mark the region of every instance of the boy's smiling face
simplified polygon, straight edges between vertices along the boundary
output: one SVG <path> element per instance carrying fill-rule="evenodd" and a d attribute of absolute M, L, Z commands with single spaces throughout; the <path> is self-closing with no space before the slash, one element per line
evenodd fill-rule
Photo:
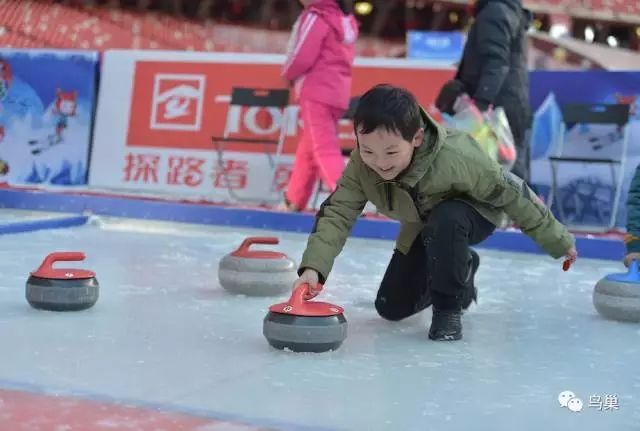
<path fill-rule="evenodd" d="M 405 170 L 411 162 L 414 150 L 421 145 L 424 135 L 424 131 L 421 127 L 411 141 L 407 141 L 399 133 L 391 131 L 381 127 L 368 134 L 357 133 L 359 151 L 363 162 L 385 180 L 393 180 Z"/>

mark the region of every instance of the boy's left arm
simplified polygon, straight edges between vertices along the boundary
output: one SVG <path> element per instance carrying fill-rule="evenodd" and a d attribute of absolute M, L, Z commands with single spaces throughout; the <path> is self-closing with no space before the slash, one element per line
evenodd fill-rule
<path fill-rule="evenodd" d="M 477 156 L 466 160 L 463 171 L 467 172 L 462 186 L 473 199 L 503 210 L 519 227 L 523 232 L 529 236 L 546 252 L 554 258 L 559 258 L 568 254 L 575 244 L 575 237 L 554 216 L 523 180 L 511 173 L 505 171 L 495 162 L 480 150 Z"/>

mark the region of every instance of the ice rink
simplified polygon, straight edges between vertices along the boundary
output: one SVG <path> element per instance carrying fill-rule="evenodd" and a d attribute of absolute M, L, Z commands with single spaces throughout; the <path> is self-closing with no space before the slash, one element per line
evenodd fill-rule
<path fill-rule="evenodd" d="M 231 295 L 218 286 L 217 262 L 249 235 L 273 235 L 282 239 L 277 248 L 299 262 L 306 240 L 306 235 L 130 220 L 96 219 L 87 226 L 2 236 L 0 252 L 0 430 L 22 431 L 131 430 L 139 431 L 302 430 L 599 430 L 640 430 L 640 326 L 604 321 L 591 305 L 593 285 L 607 273 L 624 271 L 620 262 L 581 259 L 566 273 L 561 270 L 561 261 L 538 255 L 479 250 L 482 262 L 478 274 L 479 302 L 464 315 L 464 339 L 459 342 L 434 342 L 427 339 L 431 310 L 399 323 L 379 319 L 372 302 L 394 245 L 389 241 L 350 239 L 319 299 L 344 306 L 350 334 L 339 350 L 321 354 L 299 354 L 271 349 L 262 335 L 262 322 L 269 305 L 286 298 L 255 298 Z M 85 251 L 88 259 L 73 266 L 95 270 L 101 289 L 99 302 L 91 309 L 70 314 L 32 310 L 24 298 L 27 275 L 52 251 Z M 577 413 L 559 405 L 558 394 L 570 389 L 584 404 Z M 11 214 L 0 211 L 0 223 L 13 221 Z"/>

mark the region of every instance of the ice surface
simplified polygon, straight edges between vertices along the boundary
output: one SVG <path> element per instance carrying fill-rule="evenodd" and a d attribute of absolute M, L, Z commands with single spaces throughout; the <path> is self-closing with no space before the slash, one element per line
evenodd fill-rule
<path fill-rule="evenodd" d="M 268 306 L 285 298 L 257 298 L 230 295 L 218 285 L 216 270 L 219 259 L 234 249 L 247 235 L 276 235 L 282 240 L 278 247 L 299 262 L 306 240 L 304 235 L 163 223 L 108 220 L 79 228 L 3 236 L 0 257 L 0 335 L 0 386 L 143 403 L 185 411 L 204 412 L 221 420 L 236 419 L 259 425 L 289 424 L 353 430 L 557 430 L 637 430 L 640 423 L 640 326 L 606 321 L 598 316 L 591 303 L 592 286 L 605 274 L 624 270 L 618 262 L 581 259 L 565 274 L 560 262 L 543 256 L 480 250 L 481 264 L 477 277 L 479 300 L 464 317 L 464 340 L 453 343 L 438 343 L 427 340 L 430 310 L 401 322 L 386 322 L 377 316 L 372 302 L 394 245 L 389 241 L 350 239 L 320 299 L 345 306 L 349 335 L 339 351 L 323 354 L 298 354 L 270 349 L 262 335 L 262 321 Z M 102 294 L 94 309 L 76 313 L 55 313 L 32 310 L 24 300 L 24 282 L 47 253 L 59 251 L 86 251 L 87 261 L 77 265 L 96 271 Z M 584 401 L 584 409 L 576 414 L 558 405 L 558 393 L 569 389 Z M 602 412 L 589 404 L 590 395 L 618 395 L 619 410 Z"/>

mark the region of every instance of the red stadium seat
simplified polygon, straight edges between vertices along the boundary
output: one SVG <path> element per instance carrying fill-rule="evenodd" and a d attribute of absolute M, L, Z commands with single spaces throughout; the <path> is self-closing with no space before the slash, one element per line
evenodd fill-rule
<path fill-rule="evenodd" d="M 10 47 L 33 47 L 100 50 L 113 49 L 147 49 L 242 52 L 277 53 L 281 54 L 285 52 L 289 35 L 288 31 L 273 31 L 236 25 L 206 23 L 174 17 L 166 14 L 84 6 L 80 0 L 73 6 L 63 6 L 51 0 L 0 0 L 0 45 Z M 605 14 L 611 17 L 611 12 L 629 15 L 640 15 L 640 0 L 525 0 L 525 4 L 540 12 L 570 14 L 573 9 L 579 10 L 581 14 L 592 12 L 596 18 Z M 397 57 L 403 54 L 404 44 L 371 39 L 363 36 L 357 44 L 357 55 L 365 56 Z"/>

